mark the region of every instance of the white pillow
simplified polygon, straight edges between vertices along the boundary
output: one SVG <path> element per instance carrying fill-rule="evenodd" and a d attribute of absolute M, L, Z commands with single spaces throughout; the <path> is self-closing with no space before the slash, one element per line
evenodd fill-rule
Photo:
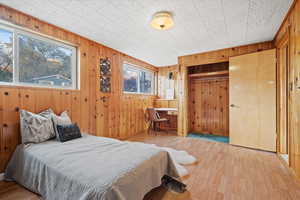
<path fill-rule="evenodd" d="M 43 142 L 52 138 L 55 137 L 55 134 L 52 123 L 51 118 L 53 112 L 50 108 L 38 114 L 32 113 L 28 111 L 24 110 L 20 110 L 20 129 L 21 133 L 22 141 L 23 144 L 30 143 L 38 143 Z"/>
<path fill-rule="evenodd" d="M 68 115 L 67 111 L 65 111 L 61 113 L 60 116 L 59 116 L 55 114 L 53 112 L 51 116 L 52 120 L 54 129 L 56 137 L 57 138 L 59 138 L 57 129 L 57 125 L 62 125 L 60 126 L 67 125 L 71 125 L 72 123 L 72 122 L 69 116 Z"/>

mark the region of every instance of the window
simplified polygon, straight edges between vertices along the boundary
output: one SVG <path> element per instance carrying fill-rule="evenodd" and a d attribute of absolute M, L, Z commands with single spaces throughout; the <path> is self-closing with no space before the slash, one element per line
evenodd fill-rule
<path fill-rule="evenodd" d="M 61 88 L 76 89 L 77 87 L 77 55 L 76 48 L 72 46 L 53 40 L 16 29 L 0 26 L 0 80 L 1 84 L 7 84 L 22 85 Z"/>
<path fill-rule="evenodd" d="M 3 82 L 12 82 L 13 80 L 13 34 L 12 32 L 0 29 L 0 81 Z"/>
<path fill-rule="evenodd" d="M 131 93 L 152 94 L 154 93 L 154 72 L 150 71 L 140 68 L 128 63 L 124 63 L 123 66 L 123 91 L 126 92 Z"/>

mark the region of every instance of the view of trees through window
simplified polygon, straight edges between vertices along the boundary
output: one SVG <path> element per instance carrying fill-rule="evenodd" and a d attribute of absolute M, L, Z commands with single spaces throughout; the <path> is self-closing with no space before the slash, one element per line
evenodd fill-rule
<path fill-rule="evenodd" d="M 130 64 L 124 63 L 123 70 L 123 88 L 125 92 L 142 93 L 152 94 L 153 92 L 154 77 L 154 73 L 150 71 L 143 70 L 143 69 L 132 66 Z"/>
<path fill-rule="evenodd" d="M 131 70 L 127 68 L 125 69 L 124 70 L 124 91 L 129 92 L 138 92 L 138 72 L 134 70 Z"/>
<path fill-rule="evenodd" d="M 152 93 L 152 87 L 153 73 L 149 73 L 148 71 L 148 73 L 144 71 L 141 71 L 140 74 L 140 92 L 145 93 Z"/>
<path fill-rule="evenodd" d="M 5 30 L 1 30 L 0 28 L 0 81 L 5 82 L 12 82 L 13 80 L 13 33 Z"/>
<path fill-rule="evenodd" d="M 38 85 L 64 87 L 69 88 L 74 86 L 74 79 L 76 79 L 76 51 L 75 47 L 70 46 L 44 38 L 35 36 L 30 34 L 24 34 L 17 31 L 10 31 L 0 28 L 0 82 L 25 83 L 31 85 Z M 15 40 L 17 44 L 13 44 Z M 15 51 L 16 54 L 12 53 Z"/>
<path fill-rule="evenodd" d="M 18 35 L 19 49 L 19 82 L 35 83 L 44 84 L 49 84 L 45 81 L 52 80 L 53 85 L 57 85 L 62 86 L 62 85 L 67 86 L 72 84 L 71 77 L 71 66 L 72 50 L 65 48 L 49 43 L 42 41 L 23 35 Z"/>

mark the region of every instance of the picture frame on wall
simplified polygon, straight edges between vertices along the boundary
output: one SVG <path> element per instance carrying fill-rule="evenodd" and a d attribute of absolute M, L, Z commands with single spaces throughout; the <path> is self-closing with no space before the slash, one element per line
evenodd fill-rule
<path fill-rule="evenodd" d="M 103 76 L 110 76 L 111 74 L 111 63 L 108 58 L 103 59 L 102 57 L 100 60 L 100 75 Z"/>
<path fill-rule="evenodd" d="M 100 61 L 100 91 L 106 93 L 111 92 L 111 63 L 109 59 L 107 58 L 101 58 Z"/>

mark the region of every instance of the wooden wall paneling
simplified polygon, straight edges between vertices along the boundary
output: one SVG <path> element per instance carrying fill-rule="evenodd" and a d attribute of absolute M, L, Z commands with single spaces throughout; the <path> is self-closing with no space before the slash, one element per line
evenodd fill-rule
<path fill-rule="evenodd" d="M 221 109 L 222 116 L 221 121 L 223 122 L 222 125 L 221 129 L 224 130 L 225 130 L 226 133 L 229 133 L 229 122 L 230 118 L 228 117 L 229 115 L 229 96 L 226 95 L 229 95 L 229 82 L 227 82 L 225 87 L 223 84 L 221 87 L 221 94 L 220 101 L 225 103 L 223 105 L 221 108 L 222 110 Z"/>
<path fill-rule="evenodd" d="M 158 84 L 157 94 L 160 99 L 165 99 L 166 97 L 166 89 L 173 88 L 174 88 L 175 99 L 176 99 L 178 95 L 177 86 L 177 79 L 178 69 L 178 65 L 171 65 L 173 66 L 169 66 L 159 67 L 158 70 L 157 76 L 158 82 L 157 80 Z M 171 79 L 169 79 L 169 73 L 173 73 L 173 78 Z"/>
<path fill-rule="evenodd" d="M 90 118 L 89 123 L 89 133 L 96 135 L 96 100 L 95 102 L 96 96 L 97 85 L 96 76 L 97 64 L 100 62 L 98 58 L 98 51 L 97 44 L 93 42 L 90 42 L 89 45 L 88 63 L 89 77 L 89 100 L 90 98 L 89 105 Z"/>
<path fill-rule="evenodd" d="M 138 118 L 139 109 L 138 108 L 138 101 L 139 103 L 140 99 L 135 99 L 134 101 L 133 108 L 133 112 L 137 111 L 136 112 L 136 114 L 133 114 L 134 118 L 133 122 L 134 121 L 133 125 L 134 127 L 134 132 L 135 132 L 139 131 L 138 126 L 140 120 L 142 120 Z"/>
<path fill-rule="evenodd" d="M 81 100 L 80 93 L 79 91 L 72 91 L 71 94 L 71 107 L 72 105 L 71 111 L 72 109 L 71 117 L 72 121 L 77 123 L 80 127 L 81 125 L 81 109 L 80 105 L 81 101 L 79 100 Z"/>
<path fill-rule="evenodd" d="M 145 129 L 144 125 L 145 126 L 143 122 L 145 121 L 145 110 L 143 108 L 143 104 L 145 100 L 148 97 L 143 97 L 142 101 L 139 101 L 138 104 L 138 115 L 139 113 L 138 119 L 139 121 L 138 126 L 139 124 L 138 128 L 138 132 L 140 132 L 144 130 Z"/>
<path fill-rule="evenodd" d="M 123 96 L 121 97 L 122 105 L 120 109 L 120 136 L 121 138 L 125 137 L 127 128 L 127 124 L 128 124 L 126 120 L 127 119 L 126 117 L 128 113 L 126 112 L 128 107 L 128 102 L 126 97 Z"/>
<path fill-rule="evenodd" d="M 0 138 L 1 136 L 0 145 L 0 157 L 1 155 L 0 164 L 0 170 L 2 173 L 5 169 L 6 164 L 9 158 L 8 158 L 9 156 L 7 152 L 5 144 L 5 139 L 4 141 L 5 136 L 3 132 L 3 116 L 3 97 L 4 93 L 3 89 L 0 89 Z"/>
<path fill-rule="evenodd" d="M 261 43 L 253 44 L 248 45 L 230 48 L 213 51 L 202 53 L 184 56 L 179 57 L 181 61 L 179 64 L 183 64 L 186 67 L 190 66 L 194 66 L 208 64 L 224 62 L 228 62 L 229 58 L 229 57 L 236 56 L 259 51 L 270 49 L 274 46 L 272 42 L 265 42 Z"/>
<path fill-rule="evenodd" d="M 61 98 L 62 106 L 62 112 L 65 111 L 67 111 L 70 116 L 72 116 L 72 92 L 67 90 L 66 92 L 65 90 L 61 92 L 61 95 L 60 93 L 62 100 Z M 91 133 L 93 132 L 87 131 L 90 133 Z"/>
<path fill-rule="evenodd" d="M 131 130 L 130 132 L 132 125 L 132 118 L 131 120 L 132 116 L 130 112 L 131 110 L 132 100 L 131 102 L 131 97 L 128 95 L 124 95 L 126 99 L 127 104 L 125 109 L 126 109 L 125 113 L 126 111 L 125 119 L 123 119 L 127 121 L 126 124 L 126 128 L 125 130 L 127 136 L 127 133 L 130 137 L 131 135 Z"/>
<path fill-rule="evenodd" d="M 164 100 L 156 99 L 154 103 L 154 106 L 158 108 L 168 108 L 169 106 L 169 101 L 168 100 Z"/>
<path fill-rule="evenodd" d="M 178 82 L 178 108 L 178 130 L 177 128 L 178 135 L 182 136 L 186 136 L 189 130 L 189 125 L 188 112 L 189 114 L 188 107 L 188 102 L 189 104 L 188 97 L 188 74 L 187 67 L 185 66 L 181 57 L 179 57 L 178 60 L 179 65 Z"/>
<path fill-rule="evenodd" d="M 178 101 L 176 100 L 169 100 L 168 107 L 171 108 L 177 108 L 178 106 Z"/>
<path fill-rule="evenodd" d="M 122 92 L 121 87 L 121 81 L 122 77 L 121 76 L 122 72 L 120 66 L 120 59 L 119 54 L 115 53 L 113 56 L 112 61 L 113 59 L 113 63 L 117 63 L 115 65 L 115 71 L 116 75 L 113 81 L 115 86 L 114 99 L 114 103 L 113 105 L 116 110 L 115 111 L 114 121 L 115 125 L 115 133 L 117 138 L 120 138 L 120 129 L 121 123 L 120 118 L 121 120 L 121 115 L 120 110 L 121 112 L 121 107 L 122 105 L 118 102 L 121 102 L 121 97 L 119 94 Z"/>
<path fill-rule="evenodd" d="M 111 120 L 112 124 L 112 136 L 118 138 L 119 138 L 119 122 L 118 117 L 120 110 L 120 106 L 119 108 L 118 102 L 120 102 L 120 92 L 119 88 L 118 81 L 120 78 L 119 64 L 117 61 L 118 61 L 117 54 L 114 52 L 112 52 L 112 54 L 111 58 L 114 68 L 113 67 L 114 73 L 115 75 L 112 77 L 116 77 L 112 79 L 113 85 L 113 92 L 111 108 L 112 112 Z"/>
<path fill-rule="evenodd" d="M 132 102 L 130 105 L 130 110 L 131 124 L 129 132 L 131 129 L 131 132 L 135 131 L 133 132 L 137 131 L 136 128 L 136 122 L 137 124 L 136 120 L 137 121 L 135 113 L 134 115 L 134 111 L 136 108 L 136 101 L 137 101 L 134 97 L 133 99 L 133 95 L 129 98 L 131 98 L 131 102 Z"/>
<path fill-rule="evenodd" d="M 72 105 L 70 104 L 71 98 L 68 99 L 68 96 L 72 97 L 69 95 L 65 95 L 66 91 L 60 90 L 52 90 L 47 92 L 51 93 L 51 96 L 50 96 L 52 103 L 51 107 L 56 114 L 59 114 L 65 111 L 67 111 L 71 116 L 70 106 Z M 49 98 L 48 94 L 46 94 L 47 96 L 47 98 Z M 49 104 L 46 105 L 49 106 Z"/>
<path fill-rule="evenodd" d="M 35 105 L 37 100 L 36 101 L 36 96 L 37 92 L 35 90 L 27 89 L 20 89 L 19 94 L 20 92 L 21 97 L 20 102 L 20 108 L 23 109 L 27 110 L 31 112 L 35 113 L 36 111 Z"/>
<path fill-rule="evenodd" d="M 99 47 L 97 50 L 98 56 L 96 66 L 96 88 L 95 92 L 96 96 L 96 135 L 99 136 L 105 136 L 103 135 L 105 127 L 104 124 L 104 97 L 100 91 L 100 59 L 103 58 L 103 49 L 105 48 Z"/>
<path fill-rule="evenodd" d="M 40 112 L 49 108 L 53 106 L 53 94 L 51 90 L 46 90 L 48 89 L 42 90 L 43 89 L 40 89 L 36 90 L 36 97 L 35 110 L 36 112 Z"/>
<path fill-rule="evenodd" d="M 89 127 L 89 120 L 90 116 L 89 109 L 89 104 L 90 100 L 89 95 L 89 82 L 88 77 L 89 79 L 88 60 L 88 53 L 89 55 L 88 48 L 88 41 L 82 38 L 80 38 L 80 65 L 80 84 L 81 96 L 80 94 L 81 100 L 81 113 L 82 117 L 81 122 L 81 130 L 85 132 L 89 131 L 88 125 Z"/>
<path fill-rule="evenodd" d="M 1 19 L 56 40 L 75 45 L 77 48 L 79 57 L 78 60 L 79 64 L 80 88 L 77 90 L 67 90 L 31 87 L 5 86 L 0 86 L 0 92 L 7 90 L 13 93 L 14 98 L 18 95 L 18 98 L 7 101 L 5 97 L 3 102 L 1 94 L 0 108 L 9 104 L 12 108 L 17 107 L 34 112 L 40 112 L 51 107 L 57 114 L 65 110 L 68 110 L 73 121 L 79 124 L 82 132 L 103 136 L 121 138 L 126 138 L 132 135 L 136 135 L 141 131 L 145 130 L 146 125 L 145 120 L 138 119 L 143 115 L 146 107 L 153 106 L 154 96 L 133 95 L 126 99 L 122 89 L 122 64 L 124 60 L 131 62 L 140 66 L 157 72 L 157 68 L 149 64 L 102 45 L 60 28 L 37 19 L 33 17 L 2 5 L 0 5 L 0 19 Z M 6 163 L 19 140 L 19 131 L 17 127 L 19 123 L 17 112 L 10 112 L 0 109 L 0 131 L 0 145 L 0 172 L 2 172 Z M 113 72 L 112 81 L 112 93 L 101 93 L 99 86 L 99 59 L 106 56 L 111 59 Z M 12 126 L 4 128 L 3 123 L 12 123 Z M 3 146 L 8 146 L 9 149 L 5 151 Z M 129 120 L 134 117 L 136 117 L 134 122 Z M 5 115 L 8 115 L 5 119 L 1 118 Z M 136 127 L 133 123 L 137 123 Z"/>
<path fill-rule="evenodd" d="M 188 103 L 190 103 L 188 91 L 188 79 L 187 68 L 189 67 L 201 65 L 211 64 L 215 63 L 228 62 L 230 57 L 252 53 L 264 50 L 273 49 L 274 45 L 272 41 L 267 41 L 269 42 L 265 42 L 236 47 L 207 52 L 179 57 L 178 60 L 179 69 L 178 76 L 178 106 L 179 110 L 178 121 L 178 134 L 184 136 L 188 133 L 189 129 L 189 118 Z"/>
<path fill-rule="evenodd" d="M 106 112 L 104 114 L 108 116 L 105 119 L 105 121 L 107 125 L 107 129 L 106 129 L 108 138 L 109 137 L 112 137 L 113 131 L 113 121 L 112 121 L 114 113 L 114 110 L 112 110 L 112 103 L 114 103 L 113 100 L 113 92 L 115 92 L 115 86 L 113 80 L 111 80 L 111 93 L 104 93 L 104 97 L 105 95 L 107 99 L 105 103 L 105 108 Z M 112 62 L 112 54 L 110 49 L 104 49 L 103 54 L 103 58 L 107 58 L 109 59 L 111 63 L 112 73 L 112 77 L 115 77 L 115 63 Z"/>
<path fill-rule="evenodd" d="M 189 127 L 198 127 L 198 124 L 196 124 L 196 120 L 197 118 L 195 110 L 194 112 L 193 109 L 194 105 L 196 108 L 196 102 L 198 103 L 200 101 L 196 101 L 196 95 L 199 93 L 196 94 L 195 91 L 195 84 L 191 84 L 192 80 L 191 78 L 189 81 L 189 95 L 190 93 L 189 97 L 190 103 L 187 105 L 189 105 L 188 110 L 190 111 L 189 114 Z M 198 120 L 197 121 L 198 123 Z"/>
<path fill-rule="evenodd" d="M 169 108 L 178 108 L 178 100 L 177 102 L 178 94 L 178 87 L 177 83 L 178 79 L 178 65 L 174 65 L 170 66 L 158 67 L 157 80 L 158 86 L 157 93 L 158 99 L 156 99 L 154 103 L 154 107 Z M 169 119 L 170 120 L 170 124 L 169 125 L 162 123 L 160 128 L 164 129 L 168 128 L 174 130 L 178 129 L 177 128 L 177 115 L 166 115 L 166 113 L 161 113 L 161 117 L 165 117 Z M 165 99 L 166 97 L 166 90 L 169 89 L 174 89 L 174 100 L 169 100 Z M 169 73 L 172 73 L 173 75 L 172 79 L 169 79 Z"/>
<path fill-rule="evenodd" d="M 2 136 L 1 141 L 2 145 L 2 151 L 4 154 L 4 158 L 1 163 L 2 167 L 7 166 L 6 165 L 8 161 L 7 158 L 9 158 L 13 152 L 15 148 L 20 141 L 19 128 L 19 122 L 18 124 L 19 119 L 20 99 L 21 99 L 19 91 L 19 89 L 15 88 L 4 88 L 6 89 L 1 89 L 2 109 Z M 5 169 L 1 168 L 0 171 L 4 170 Z"/>
<path fill-rule="evenodd" d="M 227 136 L 229 135 L 228 128 L 229 117 L 228 114 L 228 98 L 229 94 L 227 89 L 228 87 L 228 78 L 224 77 L 217 77 L 219 78 L 201 79 L 190 79 L 190 102 L 189 107 L 190 127 L 190 131 L 194 132 Z"/>
<path fill-rule="evenodd" d="M 296 88 L 300 85 L 299 81 L 300 75 L 300 13 L 300 0 L 295 0 L 293 5 L 290 10 L 285 20 L 282 24 L 280 29 L 276 35 L 274 42 L 278 48 L 280 45 L 278 44 L 286 34 L 289 34 L 289 40 L 290 54 L 289 58 L 290 64 L 289 71 L 290 69 L 289 76 L 290 82 L 292 85 L 293 89 L 290 93 L 289 106 L 289 114 L 288 112 L 289 120 L 289 127 L 290 125 L 289 134 L 289 165 L 300 179 L 300 126 L 299 122 L 300 108 L 300 90 Z"/>

